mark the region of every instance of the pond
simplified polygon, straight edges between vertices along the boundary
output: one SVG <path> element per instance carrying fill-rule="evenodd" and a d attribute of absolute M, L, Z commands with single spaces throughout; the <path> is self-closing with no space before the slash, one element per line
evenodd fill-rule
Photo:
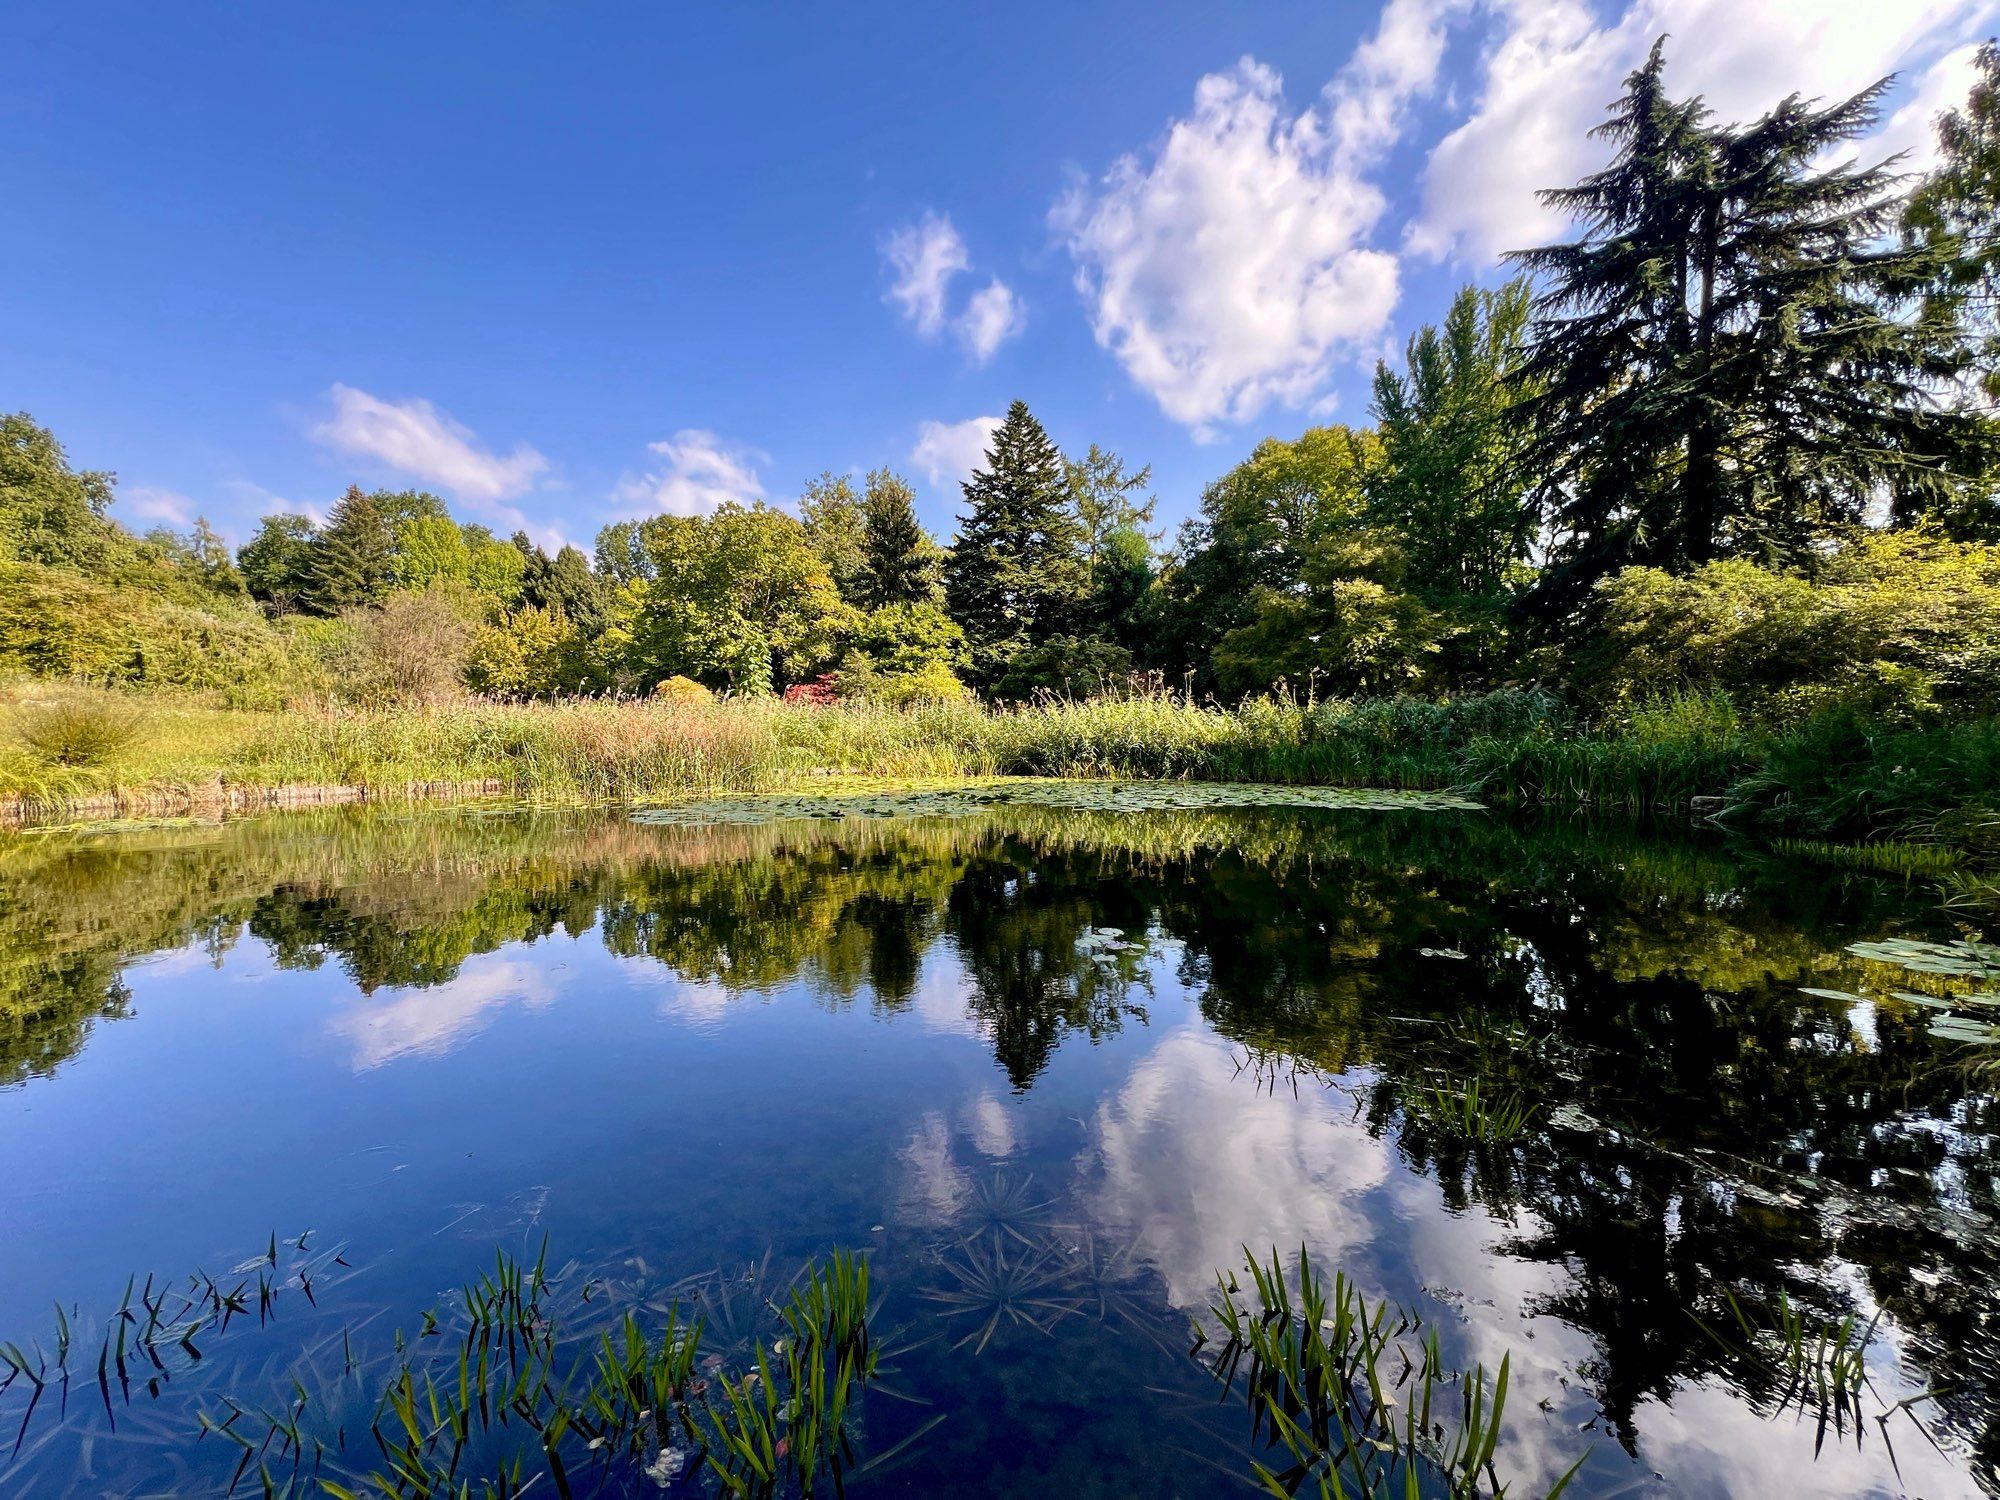
<path fill-rule="evenodd" d="M 827 1441 L 849 1495 L 1241 1495 L 1291 1461 L 1219 1362 L 1218 1272 L 1251 1304 L 1246 1250 L 1392 1309 L 1399 1353 L 1435 1348 L 1439 1416 L 1407 1457 L 1425 1494 L 1450 1493 L 1448 1432 L 1506 1360 L 1504 1423 L 1476 1483 L 1600 1496 L 2000 1493 L 2000 1279 L 1993 1073 L 1980 1050 L 1932 1023 L 1985 979 L 1885 941 L 1961 937 L 1933 891 L 1660 829 L 1512 820 L 1438 799 L 1032 787 L 958 795 L 736 800 L 668 812 L 362 809 L 0 839 L 0 1491 L 8 1495 L 425 1492 L 395 1471 L 407 1413 L 430 1456 L 463 1415 L 454 1485 L 518 1470 L 529 1494 L 723 1494 L 688 1432 L 611 1439 L 585 1419 L 553 1443 L 499 1376 L 546 1339 L 538 1381 L 582 1366 L 626 1325 L 690 1361 L 693 1404 L 769 1394 L 785 1380 L 788 1300 L 866 1262 L 870 1366 Z M 815 1441 L 781 1412 L 774 1455 Z"/>

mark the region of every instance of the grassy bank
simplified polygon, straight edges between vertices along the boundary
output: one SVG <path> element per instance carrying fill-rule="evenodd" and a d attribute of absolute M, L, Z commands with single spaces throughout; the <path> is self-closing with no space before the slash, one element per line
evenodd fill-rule
<path fill-rule="evenodd" d="M 1988 720 L 1922 730 L 1895 730 L 1840 717 L 1779 731 L 1745 724 L 1723 699 L 1683 698 L 1589 727 L 1542 692 L 1502 692 L 1443 704 L 1411 699 L 1307 703 L 1262 699 L 1231 711 L 1166 695 L 992 709 L 968 701 L 899 709 L 857 703 L 811 708 L 755 699 L 691 705 L 595 700 L 547 704 L 456 703 L 427 709 L 244 711 L 194 701 L 18 683 L 0 692 L 0 799 L 20 814 L 57 812 L 114 798 L 133 807 L 209 801 L 268 788 L 364 788 L 373 796 L 469 787 L 538 801 L 635 801 L 795 786 L 833 775 L 917 779 L 1018 775 L 1198 779 L 1466 790 L 1495 803 L 1638 811 L 1699 811 L 1767 831 L 1828 839 L 1914 838 L 1987 853 L 2000 848 L 2000 723 Z"/>

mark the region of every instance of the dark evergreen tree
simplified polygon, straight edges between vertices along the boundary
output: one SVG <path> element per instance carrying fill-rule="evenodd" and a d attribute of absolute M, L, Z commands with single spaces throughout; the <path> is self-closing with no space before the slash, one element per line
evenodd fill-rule
<path fill-rule="evenodd" d="M 1726 555 L 1777 561 L 1798 556 L 1829 526 L 1856 520 L 1870 500 L 1887 493 L 1902 514 L 1922 509 L 1972 463 L 1979 425 L 1938 400 L 1946 362 L 1922 320 L 1910 317 L 1919 258 L 1884 239 L 1897 222 L 1896 176 L 1881 166 L 1825 165 L 1829 153 L 1873 128 L 1885 83 L 1825 108 L 1793 96 L 1749 126 L 1715 125 L 1701 99 L 1673 100 L 1665 90 L 1663 48 L 1657 44 L 1598 133 L 1618 146 L 1612 164 L 1573 187 L 1544 193 L 1545 201 L 1583 224 L 1579 240 L 1519 253 L 1514 260 L 1543 280 L 1517 413 L 1531 434 L 1522 464 L 1553 545 L 1534 598 L 1544 618 L 1563 618 L 1583 602 L 1597 580 L 1630 563 L 1684 570 Z"/>
<path fill-rule="evenodd" d="M 916 517 L 914 491 L 903 477 L 885 468 L 869 473 L 861 504 L 863 527 L 860 570 L 856 581 L 856 602 L 869 609 L 898 604 L 934 602 L 939 592 L 941 553 Z"/>
<path fill-rule="evenodd" d="M 313 614 L 334 615 L 346 609 L 376 602 L 392 589 L 394 577 L 394 519 L 377 498 L 352 485 L 333 508 L 326 523 L 315 538 L 301 605 Z"/>
<path fill-rule="evenodd" d="M 1069 504 L 1070 494 L 1063 456 L 1022 401 L 1015 401 L 993 438 L 984 465 L 962 487 L 969 508 L 945 566 L 946 606 L 965 634 L 972 656 L 972 677 L 981 684 L 995 681 L 1015 653 L 1073 629 L 1085 589 L 1081 534 Z"/>
<path fill-rule="evenodd" d="M 541 607 L 560 610 L 586 637 L 595 637 L 604 627 L 609 604 L 606 583 L 593 571 L 584 553 L 574 545 L 564 545 L 549 563 L 542 588 Z"/>

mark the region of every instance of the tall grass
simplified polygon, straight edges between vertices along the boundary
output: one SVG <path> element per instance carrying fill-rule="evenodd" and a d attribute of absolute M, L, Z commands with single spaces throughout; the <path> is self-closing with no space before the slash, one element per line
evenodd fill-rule
<path fill-rule="evenodd" d="M 1050 699 L 992 709 L 970 701 L 898 707 L 864 701 L 809 708 L 766 699 L 683 703 L 619 700 L 508 704 L 472 699 L 428 707 L 304 709 L 278 714 L 214 708 L 191 699 L 0 685 L 0 805 L 55 811 L 113 791 L 141 804 L 246 788 L 353 787 L 384 796 L 472 787 L 543 801 L 638 801 L 798 786 L 830 777 L 949 779 L 1010 775 L 1218 780 L 1466 791 L 1495 803 L 1625 811 L 1684 811 L 1706 799 L 1739 825 L 1823 840 L 1907 839 L 2000 856 L 2000 720 L 1896 731 L 1842 717 L 1774 731 L 1746 723 L 1724 696 L 1678 695 L 1590 726 L 1547 691 L 1508 690 L 1440 702 L 1405 698 L 1348 701 L 1266 697 L 1229 709 L 1163 691 L 1084 701 Z M 56 704 L 88 700 L 96 723 L 126 716 L 140 727 L 129 743 L 105 742 L 83 757 L 55 757 L 27 746 L 34 717 Z"/>

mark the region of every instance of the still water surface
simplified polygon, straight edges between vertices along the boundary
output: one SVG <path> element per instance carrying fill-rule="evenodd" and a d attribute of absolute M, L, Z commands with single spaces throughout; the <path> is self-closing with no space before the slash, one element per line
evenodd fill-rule
<path fill-rule="evenodd" d="M 1575 1495 L 1996 1494 L 1999 1295 L 1993 1081 L 1927 1030 L 1928 1011 L 1882 997 L 1924 982 L 1846 953 L 1852 941 L 1955 930 L 1924 892 L 1671 835 L 1444 810 L 1003 805 L 934 817 L 920 803 L 810 819 L 780 803 L 765 816 L 645 824 L 618 813 L 338 811 L 199 826 L 0 838 L 0 1340 L 49 1355 L 61 1316 L 72 1325 L 71 1388 L 0 1393 L 0 1491 L 8 1495 L 219 1493 L 241 1455 L 198 1423 L 307 1392 L 366 1432 L 366 1367 L 502 1250 L 560 1268 L 604 1316 L 701 1299 L 725 1337 L 805 1260 L 841 1246 L 869 1251 L 883 1330 L 902 1345 L 893 1400 L 869 1395 L 858 1445 L 893 1459 L 849 1482 L 853 1495 L 1249 1495 L 1249 1420 L 1189 1354 L 1189 1328 L 1243 1248 L 1311 1256 L 1424 1319 L 1455 1366 L 1512 1364 L 1500 1475 L 1537 1494 L 1581 1456 Z M 100 1389 L 97 1360 L 129 1277 L 255 1279 L 276 1258 L 278 1291 L 160 1379 Z M 1732 1329 L 1730 1305 L 1769 1310 L 1782 1298 L 1812 1328 L 1873 1323 L 1861 1413 L 1833 1427 Z M 1471 1145 L 1427 1105 L 1467 1080 L 1532 1110 L 1518 1136 Z M 627 1475 L 612 1492 L 700 1494 L 698 1464 L 667 1485 Z"/>

